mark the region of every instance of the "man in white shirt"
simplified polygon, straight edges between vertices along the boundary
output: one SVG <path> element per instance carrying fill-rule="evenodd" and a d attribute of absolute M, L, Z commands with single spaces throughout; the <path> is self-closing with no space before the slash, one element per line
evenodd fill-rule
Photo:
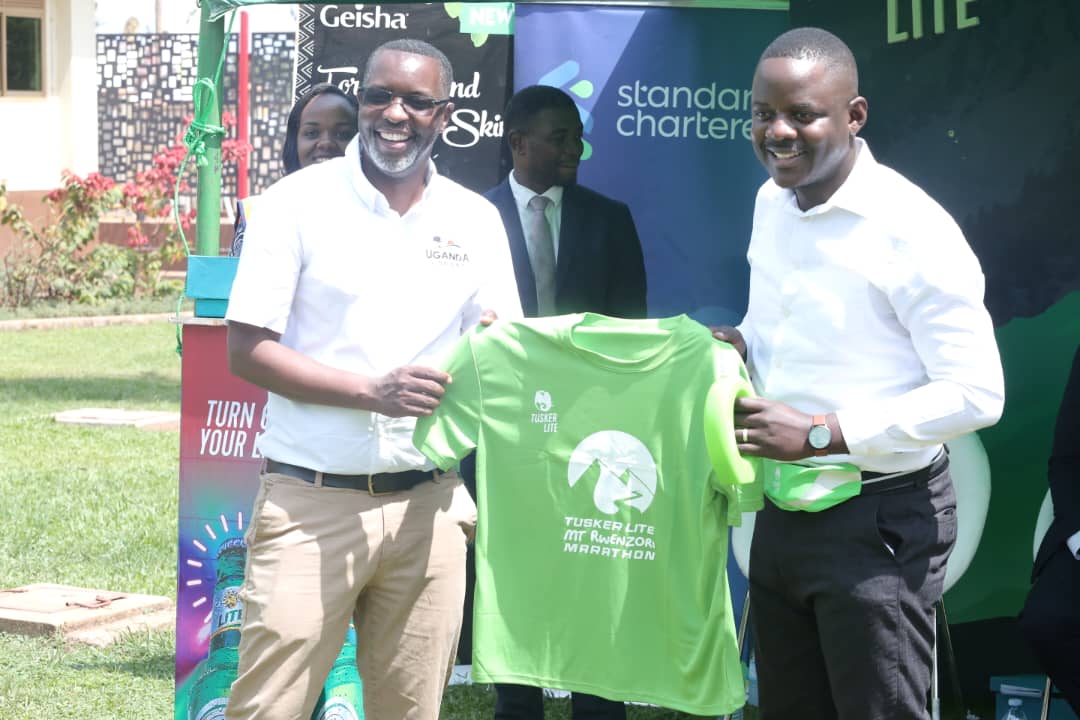
<path fill-rule="evenodd" d="M 751 268 L 748 311 L 740 326 L 716 331 L 745 354 L 759 398 L 736 401 L 736 440 L 741 453 L 766 458 L 766 506 L 757 519 L 750 560 L 750 599 L 757 641 L 757 665 L 763 720 L 822 718 L 860 720 L 927 717 L 936 603 L 942 595 L 946 561 L 956 535 L 955 500 L 943 445 L 950 438 L 996 423 L 1003 409 L 1003 377 L 991 320 L 983 304 L 984 279 L 979 264 L 953 219 L 918 187 L 874 160 L 867 143 L 855 137 L 868 118 L 867 100 L 859 95 L 856 63 L 848 47 L 831 33 L 803 27 L 782 34 L 761 54 L 752 87 L 753 146 L 771 177 L 758 192 L 748 258 Z M 788 480 L 815 477 L 788 461 L 834 465 L 839 473 L 816 484 L 810 497 L 788 494 L 807 489 Z"/>
<path fill-rule="evenodd" d="M 1051 455 L 1048 464 L 1048 478 L 1054 510 L 1054 518 L 1041 543 L 1035 559 L 1032 575 L 1033 585 L 1020 616 L 1021 629 L 1034 648 L 1042 665 L 1075 712 L 1080 714 L 1080 587 L 1080 347 L 1077 347 L 1057 418 Z"/>
<path fill-rule="evenodd" d="M 249 527 L 239 668 L 225 716 L 231 720 L 292 720 L 309 717 L 352 617 L 359 637 L 358 666 L 364 684 L 364 713 L 369 720 L 435 720 L 456 649 L 461 620 L 466 545 L 475 524 L 475 506 L 456 473 L 439 473 L 411 444 L 415 417 L 432 414 L 451 378 L 436 368 L 463 332 L 480 321 L 486 309 L 511 320 L 521 314 L 505 232 L 496 210 L 478 195 L 439 175 L 429 157 L 453 107 L 448 98 L 453 72 L 443 52 L 418 40 L 396 40 L 378 47 L 368 59 L 360 95 L 359 132 L 342 157 L 311 166 L 282 179 L 261 196 L 260 212 L 251 219 L 227 313 L 231 372 L 268 390 L 268 426 L 257 445 L 266 462 Z"/>

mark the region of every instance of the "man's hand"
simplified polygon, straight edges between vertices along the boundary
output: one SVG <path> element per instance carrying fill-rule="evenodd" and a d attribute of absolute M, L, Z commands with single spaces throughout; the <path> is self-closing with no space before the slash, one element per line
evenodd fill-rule
<path fill-rule="evenodd" d="M 745 455 L 762 457 L 782 461 L 795 461 L 813 456 L 813 451 L 808 442 L 808 434 L 812 424 L 812 416 L 780 402 L 763 398 L 742 397 L 736 399 L 734 419 L 736 441 L 739 452 Z M 834 436 L 829 452 L 847 452 L 846 446 L 834 417 L 830 416 L 828 421 Z"/>
<path fill-rule="evenodd" d="M 708 326 L 715 339 L 731 344 L 741 356 L 745 363 L 747 360 L 747 347 L 744 339 L 739 330 L 731 326 Z"/>
<path fill-rule="evenodd" d="M 497 318 L 497 313 L 491 309 L 482 311 L 479 321 L 480 324 L 485 327 L 491 325 Z"/>
<path fill-rule="evenodd" d="M 439 403 L 445 391 L 444 387 L 452 381 L 450 374 L 432 368 L 420 366 L 405 366 L 396 369 L 379 378 L 375 379 L 372 391 L 373 411 L 391 417 L 399 417 L 412 416 L 419 417 L 431 415 Z"/>

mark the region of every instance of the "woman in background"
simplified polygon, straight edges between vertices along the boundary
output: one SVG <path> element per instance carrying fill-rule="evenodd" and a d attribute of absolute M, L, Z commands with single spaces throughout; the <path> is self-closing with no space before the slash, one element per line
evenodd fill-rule
<path fill-rule="evenodd" d="M 281 158 L 284 170 L 283 175 L 288 175 L 309 165 L 318 163 L 328 159 L 342 156 L 348 143 L 357 132 L 357 119 L 359 107 L 357 98 L 328 83 L 321 83 L 313 86 L 298 99 L 289 113 Z M 239 256 L 242 247 L 246 221 L 252 211 L 252 202 L 256 196 L 251 196 L 238 202 L 233 241 L 230 250 L 230 255 Z"/>

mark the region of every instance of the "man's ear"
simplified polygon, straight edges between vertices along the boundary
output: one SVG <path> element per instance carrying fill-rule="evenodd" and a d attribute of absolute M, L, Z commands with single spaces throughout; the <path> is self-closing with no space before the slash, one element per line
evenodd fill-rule
<path fill-rule="evenodd" d="M 453 103 L 448 102 L 441 107 L 442 114 L 441 121 L 441 126 L 439 130 L 439 134 L 442 134 L 450 120 L 454 107 Z"/>
<path fill-rule="evenodd" d="M 522 155 L 525 151 L 525 134 L 519 130 L 510 130 L 508 137 L 508 143 L 513 155 Z"/>
<path fill-rule="evenodd" d="M 855 137 L 868 120 L 868 104 L 866 99 L 861 96 L 857 96 L 848 102 L 848 109 L 849 121 L 848 123 L 850 135 Z"/>

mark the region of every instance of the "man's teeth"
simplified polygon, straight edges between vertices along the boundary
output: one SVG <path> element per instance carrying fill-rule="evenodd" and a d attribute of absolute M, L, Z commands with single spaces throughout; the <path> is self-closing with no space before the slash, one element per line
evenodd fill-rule
<path fill-rule="evenodd" d="M 796 157 L 801 153 L 793 150 L 789 151 L 784 151 L 773 149 L 770 152 L 779 159 L 790 159 Z"/>
<path fill-rule="evenodd" d="M 402 142 L 408 140 L 409 136 L 407 133 L 384 132 L 380 133 L 380 134 L 383 139 L 391 142 Z"/>

